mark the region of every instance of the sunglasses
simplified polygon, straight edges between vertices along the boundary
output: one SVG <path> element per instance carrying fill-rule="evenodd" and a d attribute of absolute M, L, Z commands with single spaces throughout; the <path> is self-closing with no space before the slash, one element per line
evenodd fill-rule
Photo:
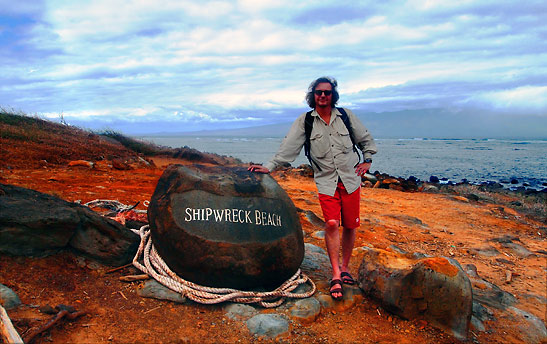
<path fill-rule="evenodd" d="M 324 93 L 325 96 L 329 96 L 333 93 L 332 92 L 331 90 L 316 90 L 314 91 L 315 95 L 320 96 Z"/>

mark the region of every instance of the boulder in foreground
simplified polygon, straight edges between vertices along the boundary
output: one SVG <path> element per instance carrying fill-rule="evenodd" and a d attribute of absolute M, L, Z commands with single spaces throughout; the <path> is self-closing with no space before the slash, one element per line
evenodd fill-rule
<path fill-rule="evenodd" d="M 88 208 L 78 204 L 65 201 L 56 197 L 33 190 L 5 184 L 0 184 L 0 253 L 29 256 L 46 256 L 66 249 L 108 265 L 122 265 L 131 261 L 139 242 L 139 238 L 125 227 L 114 221 L 101 216 Z"/>
<path fill-rule="evenodd" d="M 268 175 L 252 173 L 244 167 L 229 167 L 194 165 L 190 168 L 182 165 L 171 165 L 164 172 L 158 183 L 150 203 L 148 212 L 151 234 L 157 251 L 171 269 L 184 279 L 203 285 L 215 287 L 226 287 L 249 290 L 257 287 L 276 288 L 293 275 L 301 265 L 304 254 L 303 234 L 296 208 L 284 190 Z"/>
<path fill-rule="evenodd" d="M 424 257 L 416 258 L 411 255 L 369 248 L 364 253 L 364 257 L 359 269 L 359 284 L 366 294 L 379 301 L 385 309 L 406 319 L 425 319 L 434 326 L 454 335 L 457 339 L 466 339 L 472 314 L 472 288 L 469 279 L 457 261 L 443 257 Z"/>

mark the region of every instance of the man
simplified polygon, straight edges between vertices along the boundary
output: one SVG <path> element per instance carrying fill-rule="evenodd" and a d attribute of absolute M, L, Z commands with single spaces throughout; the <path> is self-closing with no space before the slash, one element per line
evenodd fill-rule
<path fill-rule="evenodd" d="M 354 140 L 364 157 L 364 162 L 360 163 L 360 156 L 354 151 L 349 131 L 342 118 L 342 112 L 335 107 L 339 97 L 336 80 L 329 77 L 321 77 L 310 84 L 306 98 L 309 106 L 314 109 L 311 113 L 313 125 L 310 137 L 310 163 L 314 172 L 314 179 L 318 190 L 319 198 L 325 221 L 325 241 L 332 268 L 332 276 L 330 294 L 335 300 L 343 297 L 342 284 L 356 284 L 349 271 L 349 263 L 355 239 L 355 232 L 360 224 L 359 208 L 361 176 L 369 170 L 372 162 L 371 157 L 377 151 L 373 138 L 366 128 L 350 110 L 345 109 L 353 132 Z M 272 160 L 263 166 L 259 165 L 250 165 L 249 170 L 254 172 L 268 173 L 280 164 L 293 162 L 299 154 L 306 141 L 305 127 L 306 113 L 297 118 Z M 341 242 L 338 230 L 340 220 L 343 228 Z M 342 249 L 342 265 L 339 264 L 339 255 L 340 245 Z"/>

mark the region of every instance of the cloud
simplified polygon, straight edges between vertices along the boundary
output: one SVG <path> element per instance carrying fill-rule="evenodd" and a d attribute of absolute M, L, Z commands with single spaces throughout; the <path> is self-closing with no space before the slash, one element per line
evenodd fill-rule
<path fill-rule="evenodd" d="M 542 1 L 418 1 L 355 2 L 351 1 L 203 1 L 135 1 L 117 0 L 77 1 L 45 0 L 34 4 L 0 0 L 0 40 L 4 48 L 0 61 L 3 67 L 0 77 L 0 105 L 47 114 L 63 113 L 70 118 L 83 121 L 162 122 L 170 121 L 192 123 L 188 128 L 238 126 L 265 124 L 291 120 L 307 108 L 303 98 L 310 81 L 322 75 L 332 75 L 339 80 L 342 104 L 359 110 L 390 111 L 428 107 L 460 108 L 475 107 L 503 113 L 514 112 L 547 115 L 547 104 L 543 101 L 547 84 L 547 49 L 544 44 L 547 28 L 542 13 L 547 13 L 547 5 Z"/>
<path fill-rule="evenodd" d="M 475 106 L 491 109 L 504 112 L 511 112 L 540 115 L 546 115 L 547 105 L 547 86 L 523 86 L 510 89 L 478 93 L 470 97 L 467 102 Z"/>

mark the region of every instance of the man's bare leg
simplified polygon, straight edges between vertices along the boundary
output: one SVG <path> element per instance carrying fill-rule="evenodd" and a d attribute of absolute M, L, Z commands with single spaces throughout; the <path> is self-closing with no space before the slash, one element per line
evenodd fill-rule
<path fill-rule="evenodd" d="M 331 264 L 333 273 L 332 279 L 340 279 L 341 269 L 340 271 L 339 261 L 340 239 L 338 230 L 339 222 L 335 220 L 328 220 L 325 225 L 325 239 L 327 250 Z M 332 297 L 337 298 L 342 296 L 342 293 L 333 293 Z"/>
<path fill-rule="evenodd" d="M 349 272 L 349 264 L 351 257 L 355 241 L 356 233 L 356 228 L 350 229 L 344 227 L 342 234 L 342 265 L 340 271 L 343 272 Z"/>

